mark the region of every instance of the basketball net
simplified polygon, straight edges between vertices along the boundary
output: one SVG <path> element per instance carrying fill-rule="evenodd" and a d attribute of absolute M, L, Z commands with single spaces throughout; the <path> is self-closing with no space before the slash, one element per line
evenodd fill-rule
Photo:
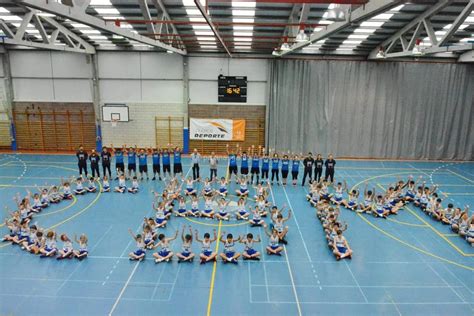
<path fill-rule="evenodd" d="M 111 121 L 111 125 L 114 129 L 117 125 L 118 120 L 114 119 L 112 119 Z"/>

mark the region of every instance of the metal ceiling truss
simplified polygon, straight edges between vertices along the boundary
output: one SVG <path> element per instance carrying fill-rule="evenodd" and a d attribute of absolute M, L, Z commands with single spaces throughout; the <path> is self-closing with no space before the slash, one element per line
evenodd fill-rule
<path fill-rule="evenodd" d="M 413 49 L 424 30 L 427 35 L 431 43 L 431 47 L 423 48 L 422 54 L 427 55 L 445 53 L 459 52 L 473 49 L 473 44 L 458 45 L 452 46 L 447 46 L 446 44 L 471 12 L 474 7 L 474 0 L 471 0 L 452 24 L 450 28 L 446 30 L 446 34 L 438 41 L 430 19 L 435 15 L 453 2 L 452 0 L 443 0 L 432 6 L 374 49 L 369 55 L 369 59 L 375 59 L 379 51 L 383 50 L 386 58 L 393 58 L 414 56 Z"/>
<path fill-rule="evenodd" d="M 346 21 L 336 22 L 329 25 L 323 30 L 313 33 L 310 37 L 309 41 L 294 44 L 289 50 L 278 53 L 277 56 L 283 56 L 291 53 L 297 50 L 299 50 L 318 41 L 333 35 L 346 28 L 362 22 L 376 15 L 391 9 L 403 3 L 403 0 L 373 0 L 361 6 L 348 14 L 348 17 Z"/>
<path fill-rule="evenodd" d="M 160 26 L 157 33 L 176 34 L 171 38 L 177 41 L 179 43 L 180 47 L 184 48 L 185 47 L 183 42 L 182 41 L 178 31 L 175 25 L 173 24 L 166 24 L 162 23 L 158 25 Z M 153 4 L 157 11 L 157 16 L 160 20 L 167 21 L 171 21 L 171 19 L 162 0 L 151 0 L 152 4 Z M 156 23 L 155 25 L 155 30 L 156 28 Z M 160 15 L 161 13 L 161 17 L 160 19 Z"/>
<path fill-rule="evenodd" d="M 30 8 L 27 13 L 23 16 L 23 19 L 19 27 L 15 31 L 10 27 L 0 18 L 0 27 L 6 36 L 1 40 L 4 44 L 25 46 L 29 47 L 54 50 L 66 51 L 79 53 L 94 54 L 95 52 L 95 48 L 76 34 L 49 17 L 38 15 L 36 10 Z M 29 25 L 33 25 L 41 37 L 41 42 L 37 41 L 33 41 L 27 29 Z M 48 33 L 47 29 L 52 31 Z"/>
<path fill-rule="evenodd" d="M 73 21 L 87 25 L 93 28 L 104 32 L 121 36 L 130 40 L 145 44 L 183 55 L 187 54 L 186 50 L 171 46 L 154 39 L 140 35 L 114 25 L 103 20 L 90 15 L 85 12 L 90 0 L 86 0 L 82 1 L 78 0 L 71 0 L 63 1 L 65 4 L 60 3 L 48 0 L 14 0 L 15 3 L 20 5 L 39 10 L 72 20 Z"/>
<path fill-rule="evenodd" d="M 231 53 L 226 44 L 220 35 L 217 29 L 213 23 L 210 17 L 207 13 L 205 8 L 200 2 L 200 0 L 194 0 L 194 2 L 204 18 L 211 29 L 220 43 L 222 45 L 229 57 L 233 57 Z"/>

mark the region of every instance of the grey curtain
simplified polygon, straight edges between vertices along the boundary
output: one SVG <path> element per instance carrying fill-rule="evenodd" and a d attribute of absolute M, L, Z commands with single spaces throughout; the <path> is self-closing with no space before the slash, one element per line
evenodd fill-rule
<path fill-rule="evenodd" d="M 474 90 L 474 64 L 395 62 L 272 60 L 270 64 L 268 86 L 269 107 L 268 124 L 268 146 L 279 151 L 305 152 L 310 151 L 326 154 L 332 152 L 338 157 L 350 157 L 440 159 L 452 159 L 473 160 L 474 128 L 473 100 Z"/>

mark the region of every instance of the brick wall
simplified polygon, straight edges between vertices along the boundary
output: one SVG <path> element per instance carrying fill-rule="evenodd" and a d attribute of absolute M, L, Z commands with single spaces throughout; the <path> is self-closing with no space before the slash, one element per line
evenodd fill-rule
<path fill-rule="evenodd" d="M 102 128 L 103 145 L 109 146 L 111 143 L 115 146 L 120 146 L 124 144 L 131 145 L 136 145 L 140 147 L 156 146 L 155 117 L 159 116 L 164 117 L 168 116 L 177 117 L 185 117 L 185 110 L 183 104 L 161 104 L 129 103 L 125 105 L 129 106 L 129 117 L 131 121 L 127 122 L 119 122 L 115 128 L 111 126 L 111 122 L 101 122 Z"/>

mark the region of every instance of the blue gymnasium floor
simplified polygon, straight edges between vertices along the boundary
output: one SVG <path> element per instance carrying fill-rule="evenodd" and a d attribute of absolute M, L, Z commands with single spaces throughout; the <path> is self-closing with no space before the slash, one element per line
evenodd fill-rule
<path fill-rule="evenodd" d="M 474 303 L 474 249 L 444 226 L 428 218 L 425 214 L 411 206 L 388 220 L 379 219 L 342 210 L 342 218 L 350 225 L 345 234 L 354 252 L 353 259 L 336 262 L 326 243 L 321 226 L 305 199 L 305 190 L 300 186 L 274 187 L 272 197 L 277 205 L 288 204 L 294 211 L 290 226 L 286 254 L 281 257 L 264 255 L 261 262 L 241 262 L 237 265 L 212 264 L 200 265 L 196 259 L 193 264 L 177 262 L 154 264 L 150 250 L 144 262 L 129 262 L 127 254 L 134 249 L 134 243 L 127 232 L 127 228 L 138 229 L 145 215 L 151 215 L 152 190 L 161 190 L 161 182 L 145 181 L 138 195 L 112 193 L 90 194 L 52 206 L 32 220 L 42 227 L 55 229 L 58 234 L 65 232 L 70 235 L 85 233 L 89 236 L 89 258 L 84 261 L 41 259 L 7 244 L 0 244 L 0 315 L 44 315 L 54 313 L 58 315 L 141 315 L 155 313 L 175 315 L 301 315 L 328 314 L 353 315 L 472 315 Z M 338 161 L 336 179 L 346 179 L 349 186 L 385 186 L 401 177 L 424 175 L 428 184 L 437 183 L 447 200 L 457 205 L 474 204 L 474 163 L 405 162 L 377 161 Z M 35 185 L 57 183 L 59 178 L 76 174 L 75 158 L 71 156 L 0 155 L 0 195 L 2 203 L 14 208 L 13 195 Z M 190 224 L 202 234 L 215 229 L 239 235 L 250 231 L 263 237 L 262 251 L 267 242 L 262 230 L 231 221 L 219 225 L 217 221 L 200 219 L 192 221 L 173 218 L 164 232 L 171 234 L 184 224 Z M 171 245 L 174 250 L 182 249 L 179 238 Z M 189 161 L 184 161 L 184 173 L 189 172 Z M 194 252 L 199 252 L 199 245 L 194 243 Z M 226 174 L 222 166 L 218 176 Z M 207 175 L 207 167 L 203 166 L 201 171 Z M 2 234 L 8 233 L 3 226 Z"/>

